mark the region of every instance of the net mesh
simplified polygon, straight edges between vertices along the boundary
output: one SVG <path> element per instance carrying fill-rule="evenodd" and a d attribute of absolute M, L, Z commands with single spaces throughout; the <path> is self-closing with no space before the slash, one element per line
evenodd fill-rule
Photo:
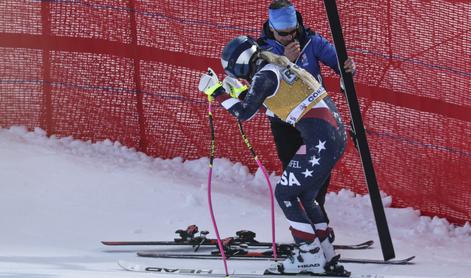
<path fill-rule="evenodd" d="M 50 134 L 95 140 L 112 139 L 157 157 L 195 159 L 209 154 L 209 130 L 207 116 L 207 103 L 197 90 L 198 76 L 210 66 L 222 77 L 219 56 L 223 44 L 238 34 L 246 34 L 257 37 L 267 16 L 268 1 L 123 0 L 2 0 L 0 6 L 0 126 L 23 125 L 29 128 L 42 127 Z M 376 1 L 370 0 L 352 1 L 338 0 L 338 6 L 349 55 L 355 59 L 358 69 L 355 81 L 380 190 L 393 196 L 394 205 L 413 207 L 428 215 L 438 215 L 460 224 L 471 219 L 471 108 L 471 4 L 467 1 Z M 239 135 L 235 120 L 219 107 L 214 107 L 216 134 L 216 155 L 244 163 L 254 170 L 256 165 Z M 281 165 L 278 161 L 266 117 L 261 114 L 244 124 L 244 129 L 263 163 L 271 171 L 279 171 Z M 331 190 L 347 188 L 359 193 L 367 193 L 359 156 L 350 141 L 345 155 L 334 171 Z M 293 1 L 303 16 L 305 24 L 330 39 L 330 32 L 322 1 L 298 1 Z M 338 78 L 329 68 L 323 68 L 323 76 L 347 124 L 349 119 L 345 98 L 338 90 Z"/>

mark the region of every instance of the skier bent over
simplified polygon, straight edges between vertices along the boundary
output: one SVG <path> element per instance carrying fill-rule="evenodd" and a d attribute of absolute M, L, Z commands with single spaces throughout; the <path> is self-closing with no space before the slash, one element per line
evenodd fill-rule
<path fill-rule="evenodd" d="M 300 133 L 304 143 L 292 158 L 275 189 L 275 197 L 290 225 L 290 229 L 297 246 L 294 254 L 281 263 L 274 266 L 273 272 L 294 273 L 308 272 L 316 274 L 335 274 L 345 276 L 349 274 L 336 262 L 339 258 L 335 253 L 332 243 L 334 238 L 332 230 L 328 227 L 326 218 L 318 205 L 314 200 L 333 168 L 344 152 L 346 141 L 345 129 L 335 105 L 325 90 L 311 74 L 292 63 L 285 57 L 261 50 L 252 38 L 245 36 L 237 36 L 223 48 L 221 61 L 227 76 L 222 83 L 211 69 L 200 78 L 199 89 L 210 97 L 216 99 L 224 108 L 241 121 L 249 120 L 263 106 L 283 121 L 295 127 Z M 250 82 L 250 88 L 242 84 L 237 78 L 244 79 Z M 237 99 L 242 92 L 246 95 L 242 100 Z"/>

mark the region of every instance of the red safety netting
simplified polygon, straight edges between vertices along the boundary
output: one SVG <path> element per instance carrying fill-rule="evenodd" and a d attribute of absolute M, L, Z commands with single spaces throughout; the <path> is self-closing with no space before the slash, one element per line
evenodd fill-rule
<path fill-rule="evenodd" d="M 267 15 L 268 1 L 259 1 L 115 0 L 2 0 L 0 7 L 0 126 L 23 125 L 30 128 L 41 127 L 51 134 L 93 140 L 112 139 L 161 158 L 181 157 L 191 159 L 209 155 L 209 133 L 206 101 L 197 90 L 198 77 L 209 66 L 215 68 L 222 78 L 219 56 L 223 44 L 236 35 L 247 34 L 256 37 Z M 355 80 L 371 151 L 381 190 L 393 196 L 395 205 L 414 207 L 429 215 L 439 215 L 461 224 L 471 219 L 471 20 L 471 3 L 467 1 L 383 1 L 364 0 L 360 1 L 337 1 L 349 53 L 357 62 L 358 70 Z M 240 137 L 234 119 L 219 107 L 214 110 L 216 133 L 216 155 L 247 164 L 254 170 L 256 166 Z M 367 192 L 358 154 L 350 142 L 345 155 L 335 170 L 331 189 L 348 188 L 360 193 Z M 266 117 L 259 115 L 243 126 L 253 146 L 269 170 L 280 170 Z M 330 33 L 322 1 L 300 1 L 293 1 L 304 18 L 305 24 L 330 39 Z M 338 77 L 329 69 L 323 68 L 324 77 L 347 124 L 349 119 L 345 98 L 338 92 Z"/>

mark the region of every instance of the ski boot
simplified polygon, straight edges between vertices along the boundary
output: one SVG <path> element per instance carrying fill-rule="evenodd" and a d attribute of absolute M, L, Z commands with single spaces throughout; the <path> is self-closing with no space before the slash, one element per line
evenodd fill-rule
<path fill-rule="evenodd" d="M 327 276 L 335 276 L 346 277 L 350 277 L 351 273 L 349 271 L 345 270 L 343 266 L 337 263 L 340 258 L 340 254 L 339 254 L 335 256 L 328 262 L 327 261 L 324 267 L 325 271 L 325 272 Z"/>
<path fill-rule="evenodd" d="M 293 253 L 286 259 L 283 262 L 275 264 L 271 266 L 266 271 L 267 273 L 276 274 L 297 274 L 301 273 L 312 274 L 325 274 L 325 270 L 324 268 L 326 261 L 319 240 L 316 238 L 314 242 L 310 243 L 302 243 L 296 247 Z"/>
<path fill-rule="evenodd" d="M 322 248 L 326 262 L 324 268 L 327 274 L 334 276 L 346 276 L 346 277 L 350 276 L 350 272 L 346 271 L 342 265 L 338 264 L 340 258 L 340 254 L 336 255 L 333 244 L 335 237 L 334 233 L 332 228 L 328 228 L 325 230 L 316 230 L 316 234 L 320 241 L 320 244 Z"/>

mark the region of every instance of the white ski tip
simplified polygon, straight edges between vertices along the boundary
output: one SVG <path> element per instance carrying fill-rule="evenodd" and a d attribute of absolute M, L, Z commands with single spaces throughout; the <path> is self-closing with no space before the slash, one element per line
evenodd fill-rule
<path fill-rule="evenodd" d="M 130 271 L 145 271 L 145 269 L 142 265 L 136 264 L 131 264 L 123 260 L 118 260 L 118 265 L 124 269 Z"/>

